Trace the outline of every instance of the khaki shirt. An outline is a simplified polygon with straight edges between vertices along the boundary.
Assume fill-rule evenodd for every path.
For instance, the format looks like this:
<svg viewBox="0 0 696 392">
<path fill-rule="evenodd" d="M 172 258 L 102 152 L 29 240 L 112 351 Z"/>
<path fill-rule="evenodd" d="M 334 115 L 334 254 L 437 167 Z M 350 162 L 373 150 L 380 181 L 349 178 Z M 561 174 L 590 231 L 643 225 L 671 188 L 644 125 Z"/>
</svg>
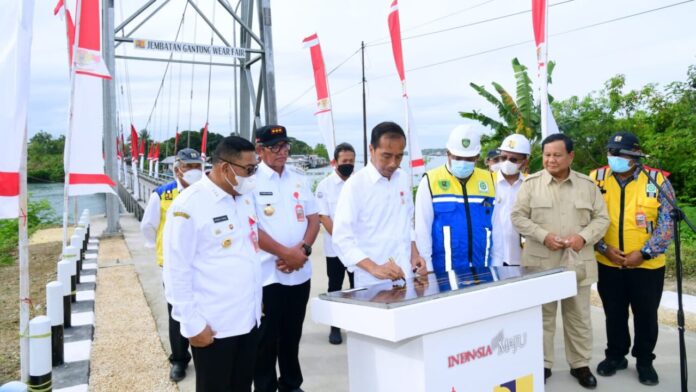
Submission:
<svg viewBox="0 0 696 392">
<path fill-rule="evenodd" d="M 545 238 L 548 233 L 554 233 L 561 237 L 566 237 L 577 233 L 585 239 L 586 244 L 578 254 L 585 267 L 585 277 L 577 284 L 581 286 L 592 284 L 597 281 L 597 265 L 593 247 L 604 235 L 610 223 L 606 205 L 599 189 L 589 177 L 571 170 L 570 174 L 565 180 L 559 181 L 553 178 L 545 169 L 526 178 L 519 190 L 515 204 L 511 213 L 511 221 L 518 232 L 526 238 L 521 263 L 525 266 L 538 266 L 549 268 L 560 266 L 564 250 L 552 251 L 543 244 Z"/>
</svg>

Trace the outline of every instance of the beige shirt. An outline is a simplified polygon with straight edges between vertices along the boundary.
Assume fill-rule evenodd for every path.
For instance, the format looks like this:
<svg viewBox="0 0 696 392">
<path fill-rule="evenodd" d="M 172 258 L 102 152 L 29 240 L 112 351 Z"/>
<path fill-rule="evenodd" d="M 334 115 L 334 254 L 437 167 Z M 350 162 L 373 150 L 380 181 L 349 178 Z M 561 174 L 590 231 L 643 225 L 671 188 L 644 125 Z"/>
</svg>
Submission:
<svg viewBox="0 0 696 392">
<path fill-rule="evenodd" d="M 527 239 L 522 255 L 522 266 L 539 266 L 547 268 L 560 266 L 564 250 L 552 251 L 543 244 L 545 238 L 548 233 L 554 233 L 561 237 L 566 237 L 577 233 L 585 239 L 586 244 L 578 254 L 585 267 L 584 278 L 577 284 L 582 286 L 594 283 L 597 279 L 597 267 L 593 247 L 604 235 L 609 225 L 609 217 L 604 200 L 599 189 L 588 176 L 571 170 L 570 174 L 565 180 L 559 181 L 553 178 L 545 169 L 526 178 L 518 192 L 516 202 L 511 213 L 511 221 L 518 232 Z"/>
</svg>

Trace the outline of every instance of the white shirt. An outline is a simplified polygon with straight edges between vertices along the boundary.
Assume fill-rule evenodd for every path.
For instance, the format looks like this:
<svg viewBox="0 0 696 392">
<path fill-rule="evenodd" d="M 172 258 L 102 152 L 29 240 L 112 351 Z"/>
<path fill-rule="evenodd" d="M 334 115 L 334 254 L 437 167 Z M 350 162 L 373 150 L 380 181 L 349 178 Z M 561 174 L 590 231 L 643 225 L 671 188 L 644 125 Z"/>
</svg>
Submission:
<svg viewBox="0 0 696 392">
<path fill-rule="evenodd" d="M 432 224 L 434 219 L 434 215 L 431 192 L 429 186 L 429 181 L 427 176 L 423 176 L 417 189 L 414 208 L 415 212 L 415 223 L 414 221 L 416 246 L 421 257 L 426 261 L 427 265 L 428 271 L 433 271 L 432 260 Z"/>
<path fill-rule="evenodd" d="M 329 217 L 333 221 L 335 217 L 336 206 L 337 206 L 339 196 L 344 186 L 345 182 L 335 171 L 319 183 L 316 189 L 316 197 L 318 208 L 318 214 Z M 335 257 L 337 256 L 332 244 L 332 237 L 327 231 L 323 237 L 324 253 L 326 257 Z"/>
<path fill-rule="evenodd" d="M 258 235 L 255 206 L 251 195 L 232 197 L 204 176 L 201 180 L 191 186 L 174 200 L 168 211 L 164 231 L 164 251 L 166 261 L 163 274 L 167 302 L 173 306 L 172 317 L 181 323 L 181 334 L 185 337 L 197 336 L 208 324 L 216 333 L 216 339 L 246 334 L 255 326 L 260 325 L 262 292 L 261 274 L 257 239 Z"/>
<path fill-rule="evenodd" d="M 149 198 L 140 224 L 140 228 L 145 241 L 144 246 L 147 248 L 153 248 L 156 246 L 157 232 L 159 228 L 160 220 L 160 198 L 157 192 L 152 192 Z M 180 182 L 176 180 L 179 194 L 183 191 L 183 187 Z"/>
<path fill-rule="evenodd" d="M 511 185 L 498 170 L 495 187 L 496 193 L 495 206 L 492 218 L 492 227 L 493 245 L 491 259 L 492 266 L 502 266 L 504 262 L 513 265 L 520 265 L 522 249 L 520 245 L 520 236 L 511 223 L 510 215 L 516 200 L 517 194 L 524 179 L 522 175 Z"/>
<path fill-rule="evenodd" d="M 382 176 L 370 162 L 368 165 L 354 174 L 347 180 L 339 197 L 335 215 L 333 230 L 333 246 L 338 256 L 349 271 L 354 272 L 356 288 L 388 281 L 378 279 L 360 267 L 356 267 L 357 263 L 367 258 L 380 265 L 388 262 L 392 257 L 402 269 L 407 277 L 413 276 L 410 262 L 411 252 L 411 242 L 414 238 L 413 229 L 413 203 L 408 178 L 408 174 L 399 169 L 388 179 Z"/>
<path fill-rule="evenodd" d="M 262 162 L 258 168 L 254 193 L 259 219 L 259 228 L 265 232 L 277 242 L 286 247 L 292 247 L 303 241 L 308 223 L 308 216 L 317 214 L 318 210 L 314 197 L 304 175 L 294 167 L 286 165 L 281 175 Z M 296 285 L 304 283 L 311 278 L 312 272 L 310 260 L 298 271 L 287 273 L 278 270 L 276 266 L 277 256 L 262 250 L 260 254 L 262 265 L 262 281 L 264 286 L 276 283 L 280 283 L 284 285 Z M 298 219 L 297 209 L 302 209 L 304 219 Z"/>
</svg>

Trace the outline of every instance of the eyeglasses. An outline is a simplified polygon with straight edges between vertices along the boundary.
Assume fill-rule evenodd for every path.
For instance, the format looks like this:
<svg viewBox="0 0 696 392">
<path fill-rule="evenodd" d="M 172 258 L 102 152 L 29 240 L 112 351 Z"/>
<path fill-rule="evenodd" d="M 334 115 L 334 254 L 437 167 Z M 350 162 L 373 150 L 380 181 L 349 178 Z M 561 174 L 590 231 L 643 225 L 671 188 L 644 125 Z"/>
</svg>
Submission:
<svg viewBox="0 0 696 392">
<path fill-rule="evenodd" d="M 513 157 L 508 157 L 504 155 L 499 156 L 500 162 L 509 161 L 514 164 L 516 164 L 521 162 L 525 159 L 520 159 Z"/>
<path fill-rule="evenodd" d="M 222 158 L 218 158 L 221 160 L 232 165 L 240 168 L 246 170 L 247 176 L 251 176 L 255 174 L 258 168 L 258 164 L 246 166 L 244 166 L 228 161 Z"/>
<path fill-rule="evenodd" d="M 282 150 L 288 151 L 292 148 L 290 143 L 277 143 L 277 144 L 270 146 L 263 146 L 266 148 L 270 150 L 272 151 L 270 152 L 276 153 L 280 152 Z"/>
</svg>

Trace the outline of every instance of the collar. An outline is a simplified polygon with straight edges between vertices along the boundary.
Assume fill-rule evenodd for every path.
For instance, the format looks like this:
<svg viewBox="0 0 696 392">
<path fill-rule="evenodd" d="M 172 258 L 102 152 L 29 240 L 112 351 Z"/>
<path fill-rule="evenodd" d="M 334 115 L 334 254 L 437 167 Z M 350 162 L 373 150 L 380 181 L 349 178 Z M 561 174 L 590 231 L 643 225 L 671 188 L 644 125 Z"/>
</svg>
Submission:
<svg viewBox="0 0 696 392">
<path fill-rule="evenodd" d="M 345 182 L 336 172 L 335 169 L 332 173 L 331 177 L 332 177 L 331 181 L 335 184 L 337 185 Z"/>
<path fill-rule="evenodd" d="M 213 197 L 216 202 L 218 202 L 227 196 L 231 199 L 234 200 L 233 196 L 226 192 L 221 188 L 211 181 L 207 175 L 204 175 L 200 181 L 205 188 L 209 190 Z"/>
<path fill-rule="evenodd" d="M 496 183 L 507 183 L 509 184 L 503 174 L 499 169 L 498 171 L 494 172 L 496 173 L 495 178 L 496 176 Z M 523 182 L 524 178 L 524 176 L 521 172 L 519 173 L 518 174 L 518 178 L 512 185 Z"/>
<path fill-rule="evenodd" d="M 178 178 L 175 178 L 175 180 L 177 184 L 177 189 L 180 194 L 184 189 L 185 189 L 181 183 Z"/>
<path fill-rule="evenodd" d="M 262 175 L 268 179 L 273 179 L 274 175 L 278 178 L 282 178 L 288 175 L 289 169 L 286 164 L 283 170 L 282 175 L 280 175 L 263 161 L 259 163 L 257 173 Z"/>
<path fill-rule="evenodd" d="M 619 184 L 624 185 L 628 183 L 637 179 L 640 175 L 642 171 L 641 171 L 640 167 L 636 165 L 633 172 L 631 176 L 626 179 L 625 180 L 619 177 L 616 173 L 612 171 L 611 174 L 613 174 L 615 178 Z"/>
<path fill-rule="evenodd" d="M 400 171 L 398 168 L 393 174 L 391 178 L 389 179 L 380 174 L 372 163 L 371 160 L 366 167 L 368 177 L 373 184 L 378 182 L 381 179 L 383 179 L 390 182 L 398 178 Z"/>
<path fill-rule="evenodd" d="M 550 184 L 554 181 L 559 183 L 563 183 L 567 181 L 571 183 L 572 185 L 575 175 L 576 177 L 577 173 L 571 169 L 570 170 L 569 176 L 565 179 L 561 181 L 556 180 L 545 168 L 542 173 L 542 178 L 544 183 L 546 184 Z"/>
</svg>

